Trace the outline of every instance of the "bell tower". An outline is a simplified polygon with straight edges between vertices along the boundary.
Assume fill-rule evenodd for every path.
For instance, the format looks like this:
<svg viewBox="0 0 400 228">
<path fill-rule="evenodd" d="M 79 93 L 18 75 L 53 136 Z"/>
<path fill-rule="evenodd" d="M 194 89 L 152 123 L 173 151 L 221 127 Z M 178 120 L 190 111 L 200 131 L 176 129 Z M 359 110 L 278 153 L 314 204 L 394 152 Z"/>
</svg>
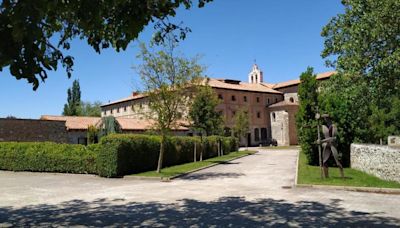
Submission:
<svg viewBox="0 0 400 228">
<path fill-rule="evenodd" d="M 254 84 L 259 84 L 263 82 L 263 73 L 259 68 L 257 64 L 254 64 L 251 71 L 248 76 L 248 79 L 249 83 Z"/>
</svg>

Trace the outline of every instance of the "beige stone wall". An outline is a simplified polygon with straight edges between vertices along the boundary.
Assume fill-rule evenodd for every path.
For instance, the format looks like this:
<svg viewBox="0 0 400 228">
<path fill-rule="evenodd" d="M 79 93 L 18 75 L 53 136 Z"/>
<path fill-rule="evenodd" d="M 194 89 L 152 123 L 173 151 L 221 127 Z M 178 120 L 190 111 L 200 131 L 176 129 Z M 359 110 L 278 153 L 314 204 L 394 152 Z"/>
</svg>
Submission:
<svg viewBox="0 0 400 228">
<path fill-rule="evenodd" d="M 52 121 L 42 120 L 20 119 L 0 119 L 0 142 L 8 141 L 29 142 L 39 142 L 48 141 L 60 143 L 68 143 L 68 138 L 67 133 L 65 125 L 65 121 Z"/>
<path fill-rule="evenodd" d="M 351 144 L 351 151 L 350 155 L 351 163 L 351 167 L 358 170 L 365 172 L 378 177 L 382 179 L 400 182 L 400 148 L 394 148 L 387 146 L 376 145 L 358 144 Z"/>
<path fill-rule="evenodd" d="M 296 115 L 298 111 L 298 106 L 296 105 L 285 105 L 287 106 L 282 106 L 278 107 L 268 108 L 268 112 L 270 113 L 271 119 L 271 124 L 274 123 L 271 129 L 272 138 L 276 139 L 278 138 L 274 138 L 274 136 L 279 137 L 283 138 L 280 136 L 284 135 L 286 139 L 281 139 L 282 145 L 297 145 L 298 143 L 297 131 L 296 126 Z M 276 116 L 278 112 L 278 114 L 279 118 L 275 118 L 275 122 L 272 118 L 274 112 Z M 279 115 L 283 113 L 281 112 L 286 112 L 285 119 L 284 117 Z M 284 131 L 282 134 L 281 130 L 283 126 L 284 127 L 283 131 Z M 275 134 L 273 133 L 272 132 L 272 128 L 274 128 Z"/>
<path fill-rule="evenodd" d="M 280 111 L 275 111 L 271 112 L 271 134 L 272 138 L 276 140 L 278 144 L 278 146 L 283 146 L 290 145 L 289 132 L 289 113 L 283 110 L 278 110 Z"/>
</svg>

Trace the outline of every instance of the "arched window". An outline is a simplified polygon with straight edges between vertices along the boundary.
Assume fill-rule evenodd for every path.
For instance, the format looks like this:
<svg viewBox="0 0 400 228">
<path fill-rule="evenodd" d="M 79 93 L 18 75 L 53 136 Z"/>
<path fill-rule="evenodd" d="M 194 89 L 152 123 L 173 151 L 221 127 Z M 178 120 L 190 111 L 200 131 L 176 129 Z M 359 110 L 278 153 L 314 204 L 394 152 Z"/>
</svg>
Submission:
<svg viewBox="0 0 400 228">
<path fill-rule="evenodd" d="M 255 141 L 259 141 L 260 139 L 259 130 L 260 129 L 256 128 L 254 130 Z"/>
<path fill-rule="evenodd" d="M 289 99 L 291 103 L 294 103 L 294 101 L 293 97 L 289 97 L 291 98 Z"/>
</svg>

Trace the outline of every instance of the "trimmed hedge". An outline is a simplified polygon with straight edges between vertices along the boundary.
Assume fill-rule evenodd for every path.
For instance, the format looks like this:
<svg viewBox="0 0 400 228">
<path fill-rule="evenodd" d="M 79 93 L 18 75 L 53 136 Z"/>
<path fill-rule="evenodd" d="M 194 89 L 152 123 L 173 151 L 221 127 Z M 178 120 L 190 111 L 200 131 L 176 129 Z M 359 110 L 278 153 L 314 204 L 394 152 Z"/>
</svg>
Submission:
<svg viewBox="0 0 400 228">
<path fill-rule="evenodd" d="M 90 173 L 94 174 L 97 173 L 97 167 L 96 165 L 97 155 L 96 151 L 99 151 L 99 146 L 95 145 L 88 147 L 82 145 L 66 144 L 60 144 L 48 142 L 0 142 L 0 170 L 23 171 L 54 172 L 71 173 Z"/>
<path fill-rule="evenodd" d="M 116 177 L 156 169 L 159 154 L 160 144 L 160 136 L 149 135 L 117 134 L 113 134 L 102 138 L 100 143 L 87 146 L 72 144 L 60 144 L 49 142 L 0 142 L 0 170 L 21 171 L 53 172 L 72 173 L 86 173 L 97 174 L 104 177 Z M 202 145 L 199 137 L 191 137 L 178 136 L 167 138 L 165 152 L 163 162 L 163 167 L 192 162 L 194 158 L 194 147 L 196 144 L 197 156 L 197 160 L 199 160 Z M 238 144 L 235 138 L 227 137 L 211 136 L 203 138 L 203 144 L 205 148 L 203 155 L 203 159 L 214 157 L 218 155 L 219 140 L 224 154 L 238 150 Z"/>
<path fill-rule="evenodd" d="M 116 177 L 156 169 L 161 141 L 159 136 L 124 134 L 115 134 L 101 138 L 101 148 L 98 155 L 98 175 L 105 177 Z M 196 142 L 197 156 L 198 160 L 201 148 L 200 138 L 194 137 L 177 136 L 175 137 L 168 137 L 166 144 L 165 152 L 163 162 L 163 167 L 192 162 L 194 155 L 194 146 Z M 203 154 L 203 158 L 215 157 L 218 153 L 218 140 L 221 140 L 224 154 L 238 150 L 238 144 L 236 139 L 229 137 L 210 136 L 204 138 L 205 150 Z"/>
</svg>

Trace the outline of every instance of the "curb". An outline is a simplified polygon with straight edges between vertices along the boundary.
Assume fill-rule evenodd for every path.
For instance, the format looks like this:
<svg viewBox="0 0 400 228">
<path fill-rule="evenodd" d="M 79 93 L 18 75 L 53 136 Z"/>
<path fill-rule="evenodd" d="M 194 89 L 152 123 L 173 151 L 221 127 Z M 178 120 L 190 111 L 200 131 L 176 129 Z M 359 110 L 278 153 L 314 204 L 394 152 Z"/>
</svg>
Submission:
<svg viewBox="0 0 400 228">
<path fill-rule="evenodd" d="M 385 194 L 389 194 L 400 195 L 400 189 L 393 188 L 386 188 L 366 187 L 360 187 L 342 186 L 322 185 L 302 184 L 296 184 L 295 188 L 312 188 L 317 189 L 336 190 L 341 190 L 359 192 L 376 193 Z"/>
<path fill-rule="evenodd" d="M 172 180 L 189 174 L 205 169 L 218 165 L 233 161 L 234 160 L 242 158 L 253 154 L 245 154 L 238 157 L 233 158 L 229 160 L 224 161 L 219 163 L 210 164 L 210 165 L 198 168 L 194 170 L 191 170 L 187 172 L 170 177 L 153 177 L 135 176 L 129 176 L 129 175 L 122 177 L 125 179 L 144 180 L 157 181 L 168 182 L 172 181 Z M 260 151 L 256 151 L 254 154 L 258 153 Z"/>
</svg>

